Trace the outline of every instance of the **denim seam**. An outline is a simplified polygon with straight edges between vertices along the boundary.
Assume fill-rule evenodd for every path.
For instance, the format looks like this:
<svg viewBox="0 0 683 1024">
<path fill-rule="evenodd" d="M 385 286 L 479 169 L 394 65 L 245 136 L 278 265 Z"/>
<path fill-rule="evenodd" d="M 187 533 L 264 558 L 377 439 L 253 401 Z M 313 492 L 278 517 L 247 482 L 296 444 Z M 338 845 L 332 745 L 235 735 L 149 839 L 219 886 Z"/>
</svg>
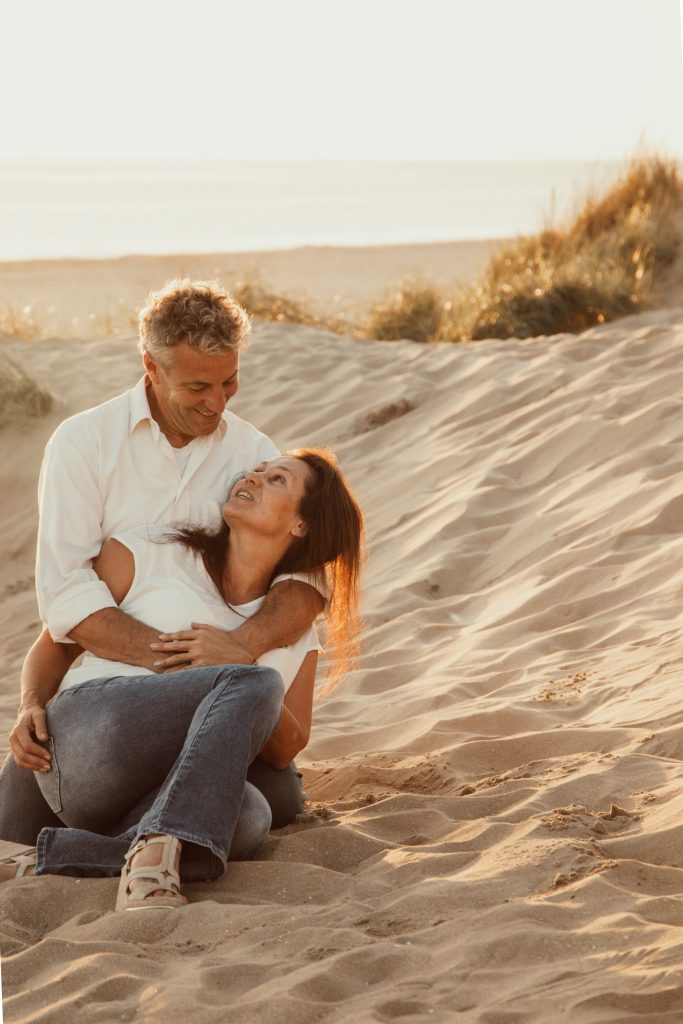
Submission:
<svg viewBox="0 0 683 1024">
<path fill-rule="evenodd" d="M 44 862 L 47 858 L 47 851 L 50 829 L 46 827 L 39 832 L 36 843 L 36 863 L 33 874 L 38 875 L 43 873 Z"/>
<path fill-rule="evenodd" d="M 198 728 L 191 745 L 185 753 L 183 760 L 176 773 L 173 782 L 165 799 L 163 807 L 158 813 L 154 823 L 162 832 L 161 818 L 166 812 L 188 758 L 192 752 L 197 741 L 202 733 L 209 718 L 222 694 L 218 687 L 214 687 L 207 696 L 213 696 L 212 704 L 208 708 L 202 721 Z M 200 845 L 208 845 L 224 864 L 227 860 L 226 853 L 215 850 L 210 840 L 199 841 L 194 837 L 188 834 L 185 838 Z M 235 675 L 233 670 L 226 681 L 232 683 Z M 148 834 L 153 830 L 153 826 L 145 826 L 146 832 L 140 834 Z"/>
</svg>

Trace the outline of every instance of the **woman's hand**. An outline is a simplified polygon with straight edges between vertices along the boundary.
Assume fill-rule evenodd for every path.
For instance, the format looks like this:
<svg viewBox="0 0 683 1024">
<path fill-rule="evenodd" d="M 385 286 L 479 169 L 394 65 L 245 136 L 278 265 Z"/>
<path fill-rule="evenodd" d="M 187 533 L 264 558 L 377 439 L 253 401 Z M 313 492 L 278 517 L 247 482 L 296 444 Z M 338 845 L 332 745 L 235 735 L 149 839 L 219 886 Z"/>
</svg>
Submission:
<svg viewBox="0 0 683 1024">
<path fill-rule="evenodd" d="M 18 767 L 38 771 L 49 771 L 51 766 L 51 757 L 50 753 L 34 741 L 34 736 L 43 741 L 48 739 L 45 710 L 40 704 L 34 703 L 19 708 L 17 719 L 9 735 L 9 743 L 14 760 Z"/>
<path fill-rule="evenodd" d="M 163 656 L 152 664 L 157 672 L 176 671 L 183 669 L 226 664 L 254 664 L 255 660 L 247 650 L 232 638 L 231 633 L 207 624 L 191 623 L 191 630 L 161 634 L 158 641 L 150 644 L 151 649 Z"/>
</svg>

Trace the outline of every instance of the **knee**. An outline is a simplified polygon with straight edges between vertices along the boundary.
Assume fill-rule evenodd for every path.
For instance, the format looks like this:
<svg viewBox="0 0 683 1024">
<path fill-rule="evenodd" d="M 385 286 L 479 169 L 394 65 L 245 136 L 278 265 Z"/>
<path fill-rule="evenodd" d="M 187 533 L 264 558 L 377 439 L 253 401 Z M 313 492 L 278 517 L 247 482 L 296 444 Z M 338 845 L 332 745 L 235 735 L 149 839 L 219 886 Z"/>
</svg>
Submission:
<svg viewBox="0 0 683 1024">
<path fill-rule="evenodd" d="M 269 667 L 268 666 L 249 666 L 250 676 L 250 684 L 264 701 L 281 702 L 284 696 L 284 686 L 282 678 L 279 672 Z"/>
<path fill-rule="evenodd" d="M 273 768 L 257 757 L 249 767 L 247 778 L 260 792 L 268 802 L 271 811 L 273 828 L 280 828 L 290 823 L 296 816 L 304 810 L 306 796 L 304 792 L 300 774 L 293 761 L 287 768 L 279 770 Z"/>
<path fill-rule="evenodd" d="M 229 860 L 245 860 L 252 859 L 261 848 L 270 830 L 272 822 L 272 816 L 269 804 L 263 795 L 252 785 L 246 782 L 244 795 L 235 831 L 230 845 Z"/>
<path fill-rule="evenodd" d="M 222 667 L 219 676 L 219 683 L 223 683 L 227 691 L 235 685 L 236 678 L 242 692 L 261 710 L 270 707 L 279 710 L 284 698 L 284 685 L 281 675 L 275 670 L 266 666 L 253 665 L 255 666 L 228 666 Z"/>
</svg>

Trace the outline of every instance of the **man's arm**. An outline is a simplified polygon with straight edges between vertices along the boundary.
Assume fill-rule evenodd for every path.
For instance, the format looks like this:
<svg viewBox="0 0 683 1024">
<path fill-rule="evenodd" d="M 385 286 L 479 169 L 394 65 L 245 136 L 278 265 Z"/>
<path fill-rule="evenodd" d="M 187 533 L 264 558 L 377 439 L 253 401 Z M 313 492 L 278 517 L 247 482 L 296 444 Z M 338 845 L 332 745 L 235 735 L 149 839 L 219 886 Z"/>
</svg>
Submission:
<svg viewBox="0 0 683 1024">
<path fill-rule="evenodd" d="M 157 656 L 149 645 L 158 638 L 158 631 L 134 619 L 117 607 L 102 609 L 88 616 L 70 632 L 68 637 L 95 656 L 151 669 Z M 115 539 L 106 542 L 93 563 L 93 569 L 99 579 L 105 583 L 117 604 L 123 600 L 131 587 L 135 571 L 134 556 L 130 549 Z"/>
<path fill-rule="evenodd" d="M 85 618 L 69 633 L 69 638 L 86 650 L 98 657 L 146 668 L 154 671 L 154 663 L 158 656 L 150 647 L 151 643 L 158 640 L 158 631 L 134 619 L 118 608 L 104 608 Z"/>
<path fill-rule="evenodd" d="M 313 586 L 298 580 L 285 580 L 276 584 L 268 591 L 259 610 L 239 627 L 231 633 L 232 638 L 249 652 L 256 659 L 267 651 L 292 644 L 302 636 L 323 610 L 325 600 Z"/>
<path fill-rule="evenodd" d="M 48 738 L 45 710 L 47 704 L 57 691 L 65 673 L 77 656 L 82 653 L 81 648 L 73 644 L 56 644 L 45 628 L 29 651 L 25 659 L 21 676 L 21 699 L 16 721 L 9 735 L 9 744 L 17 766 L 33 770 L 50 771 L 50 753 L 33 740 L 45 742 Z"/>
<path fill-rule="evenodd" d="M 63 642 L 81 621 L 102 609 L 115 608 L 116 602 L 105 583 L 99 579 L 92 565 L 103 544 L 102 530 L 103 500 L 97 478 L 99 455 L 96 433 L 73 421 L 66 421 L 57 430 L 47 445 L 40 475 L 38 491 L 39 515 L 36 574 L 36 588 L 41 617 L 54 640 Z"/>
<path fill-rule="evenodd" d="M 323 609 L 325 600 L 315 588 L 299 580 L 282 580 L 269 590 L 260 609 L 234 631 L 222 631 L 213 627 L 194 623 L 191 630 L 162 634 L 151 646 L 155 653 L 151 665 L 157 671 L 177 669 L 183 665 L 191 667 L 220 664 L 249 664 L 268 651 L 294 643 L 303 635 Z"/>
</svg>

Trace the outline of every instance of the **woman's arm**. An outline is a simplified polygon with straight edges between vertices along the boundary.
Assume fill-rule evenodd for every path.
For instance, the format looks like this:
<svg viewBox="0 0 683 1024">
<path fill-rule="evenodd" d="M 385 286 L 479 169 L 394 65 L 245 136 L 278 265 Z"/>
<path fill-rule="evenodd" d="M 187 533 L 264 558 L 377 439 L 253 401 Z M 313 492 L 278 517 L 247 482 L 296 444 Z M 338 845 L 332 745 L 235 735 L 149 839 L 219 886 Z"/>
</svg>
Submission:
<svg viewBox="0 0 683 1024">
<path fill-rule="evenodd" d="M 45 628 L 27 654 L 21 673 L 21 699 L 16 721 L 9 735 L 9 743 L 15 762 L 19 767 L 35 770 L 49 770 L 50 753 L 34 741 L 33 736 L 44 742 L 48 737 L 46 725 L 45 707 L 50 699 L 55 695 L 65 673 L 82 650 L 78 645 L 55 643 Z"/>
<path fill-rule="evenodd" d="M 284 769 L 307 744 L 310 736 L 312 717 L 313 695 L 318 655 L 316 651 L 308 651 L 296 676 L 285 695 L 281 722 L 257 756 L 275 769 Z"/>
</svg>

